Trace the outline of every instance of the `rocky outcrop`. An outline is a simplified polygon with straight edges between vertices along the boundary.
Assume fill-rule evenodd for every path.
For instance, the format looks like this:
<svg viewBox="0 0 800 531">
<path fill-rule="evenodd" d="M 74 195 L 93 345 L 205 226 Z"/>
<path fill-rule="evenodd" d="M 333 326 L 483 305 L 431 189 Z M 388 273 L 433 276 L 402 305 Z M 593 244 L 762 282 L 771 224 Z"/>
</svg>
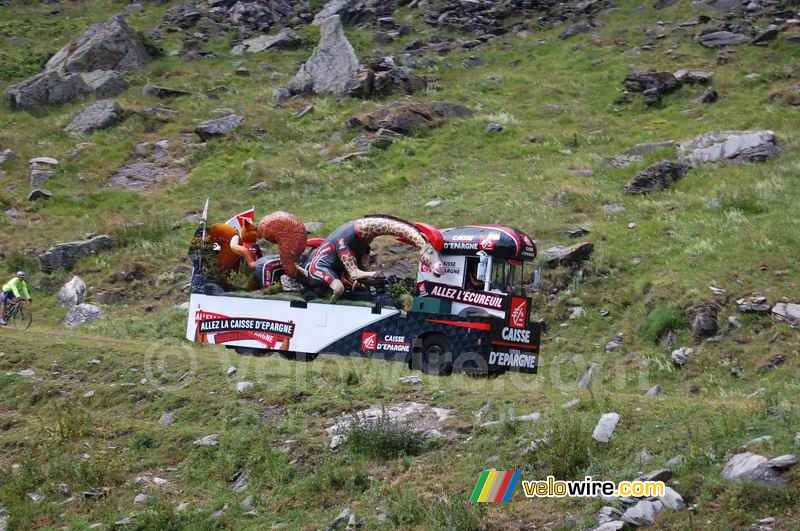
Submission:
<svg viewBox="0 0 800 531">
<path fill-rule="evenodd" d="M 463 104 L 456 104 L 444 101 L 424 103 L 396 102 L 377 108 L 368 113 L 359 114 L 350 118 L 349 125 L 353 127 L 362 127 L 370 131 L 377 131 L 382 128 L 406 135 L 423 128 L 433 126 L 443 121 L 453 118 L 469 117 L 473 112 Z"/>
<path fill-rule="evenodd" d="M 104 129 L 112 126 L 118 123 L 124 119 L 124 114 L 122 109 L 116 101 L 112 100 L 100 100 L 81 109 L 64 129 L 66 132 L 82 134 L 86 134 L 100 129 Z"/>
<path fill-rule="evenodd" d="M 57 244 L 38 256 L 38 261 L 40 270 L 45 273 L 50 273 L 59 268 L 70 269 L 80 257 L 88 255 L 96 254 L 102 251 L 110 249 L 113 245 L 113 240 L 111 236 L 107 235 L 98 235 L 89 239 Z"/>
<path fill-rule="evenodd" d="M 133 189 L 142 189 L 148 186 L 172 178 L 182 178 L 188 174 L 187 170 L 178 163 L 171 152 L 168 140 L 164 139 L 154 142 L 138 143 L 127 164 L 117 169 L 109 179 L 109 186 Z"/>
<path fill-rule="evenodd" d="M 623 81 L 623 86 L 626 91 L 642 94 L 642 101 L 649 105 L 659 103 L 664 95 L 671 93 L 679 89 L 682 84 L 672 73 L 666 72 L 647 71 L 629 74 Z"/>
<path fill-rule="evenodd" d="M 332 16 L 325 19 L 321 24 L 321 36 L 320 41 L 310 57 L 300 68 L 288 85 L 288 89 L 291 94 L 316 95 L 327 94 L 342 94 L 345 90 L 346 84 L 359 70 L 359 61 L 351 45 L 344 34 L 341 21 L 338 16 Z"/>
<path fill-rule="evenodd" d="M 667 188 L 680 179 L 689 171 L 690 167 L 688 163 L 681 161 L 665 161 L 655 163 L 636 175 L 630 182 L 625 185 L 624 192 L 633 195 L 650 193 Z"/>
<path fill-rule="evenodd" d="M 110 97 L 118 94 L 128 86 L 118 73 L 133 70 L 149 63 L 151 58 L 141 39 L 126 23 L 122 15 L 116 15 L 106 22 L 92 25 L 72 43 L 66 45 L 48 61 L 43 72 L 26 80 L 8 87 L 5 92 L 5 99 L 8 106 L 21 109 L 35 109 L 48 105 L 65 103 L 90 94 L 95 94 L 101 97 Z"/>
<path fill-rule="evenodd" d="M 302 41 L 296 32 L 289 28 L 285 28 L 276 35 L 263 35 L 248 39 L 233 47 L 230 51 L 231 55 L 237 56 L 247 53 L 255 53 L 270 50 L 281 50 L 296 49 L 301 45 Z"/>
<path fill-rule="evenodd" d="M 586 242 L 582 242 L 569 246 L 559 246 L 548 248 L 541 253 L 546 260 L 546 265 L 551 268 L 562 266 L 576 266 L 589 259 L 594 250 L 594 244 Z"/>
<path fill-rule="evenodd" d="M 423 90 L 427 87 L 427 78 L 412 74 L 409 68 L 397 66 L 392 57 L 385 57 L 366 68 L 361 70 L 345 84 L 345 91 L 350 97 L 365 98 L 376 96 L 387 96 L 393 93 L 400 92 L 410 95 Z"/>
<path fill-rule="evenodd" d="M 691 307 L 686 310 L 686 316 L 693 334 L 697 338 L 701 338 L 713 336 L 719 331 L 718 318 L 719 307 L 716 303 L 708 302 Z"/>
<path fill-rule="evenodd" d="M 708 133 L 679 144 L 679 152 L 692 163 L 716 162 L 721 160 L 754 162 L 766 160 L 766 158 L 779 154 L 782 150 L 772 130 L 763 130 L 761 131 L 723 131 Z"/>
</svg>

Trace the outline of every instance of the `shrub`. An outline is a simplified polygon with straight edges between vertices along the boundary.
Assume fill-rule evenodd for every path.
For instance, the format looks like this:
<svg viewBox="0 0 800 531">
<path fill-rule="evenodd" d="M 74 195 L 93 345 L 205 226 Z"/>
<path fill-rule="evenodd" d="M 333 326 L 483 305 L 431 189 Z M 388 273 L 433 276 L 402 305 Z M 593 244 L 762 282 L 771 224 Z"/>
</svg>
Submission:
<svg viewBox="0 0 800 531">
<path fill-rule="evenodd" d="M 673 332 L 687 328 L 688 324 L 682 310 L 674 305 L 661 304 L 657 306 L 648 314 L 643 335 L 644 339 L 653 343 L 657 343 L 661 338 L 669 332 Z"/>
<path fill-rule="evenodd" d="M 415 455 L 421 452 L 424 447 L 421 436 L 413 432 L 408 426 L 394 421 L 383 412 L 378 419 L 368 422 L 354 414 L 352 424 L 345 445 L 351 452 L 364 455 L 368 457 L 388 460 L 407 455 Z"/>
<path fill-rule="evenodd" d="M 567 480 L 578 479 L 581 471 L 589 464 L 590 456 L 591 427 L 581 416 L 567 412 L 562 412 L 551 419 L 547 427 L 546 439 L 533 454 L 535 460 L 549 467 L 550 473 L 557 478 Z"/>
</svg>

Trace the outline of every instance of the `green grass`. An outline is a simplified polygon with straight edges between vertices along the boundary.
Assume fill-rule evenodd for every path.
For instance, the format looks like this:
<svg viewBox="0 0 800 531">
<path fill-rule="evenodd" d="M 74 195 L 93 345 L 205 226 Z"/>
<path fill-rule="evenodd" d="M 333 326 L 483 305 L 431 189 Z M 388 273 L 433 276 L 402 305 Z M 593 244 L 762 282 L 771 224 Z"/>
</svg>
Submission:
<svg viewBox="0 0 800 531">
<path fill-rule="evenodd" d="M 471 52 L 440 57 L 428 72 L 443 78 L 412 99 L 466 102 L 476 114 L 403 139 L 384 150 L 337 166 L 327 161 L 352 150 L 349 141 L 362 133 L 346 127 L 348 117 L 386 102 L 316 98 L 314 112 L 298 121 L 291 115 L 304 101 L 282 108 L 271 105 L 271 89 L 285 85 L 317 40 L 317 28 L 301 28 L 303 49 L 235 58 L 253 73 L 249 78 L 235 76 L 229 35 L 216 36 L 206 45 L 218 58 L 186 63 L 168 53 L 180 47 L 180 34 L 165 33 L 164 55 L 147 68 L 125 75 L 132 87 L 117 99 L 126 110 L 142 111 L 160 102 L 141 93 L 144 83 L 157 83 L 191 90 L 195 95 L 166 102 L 179 114 L 163 122 L 135 114 L 111 130 L 73 139 L 60 130 L 86 101 L 35 112 L 0 111 L 0 149 L 14 149 L 20 160 L 2 167 L 0 206 L 17 210 L 16 221 L 0 214 L 3 275 L 26 269 L 34 298 L 34 327 L 25 337 L 3 332 L 0 365 L 0 502 L 9 509 L 11 526 L 46 527 L 110 524 L 136 510 L 140 528 L 262 527 L 285 522 L 292 528 L 320 528 L 348 505 L 369 528 L 382 516 L 395 528 L 516 528 L 535 524 L 574 527 L 564 516 L 568 512 L 587 525 L 599 502 L 523 500 L 477 507 L 464 504 L 482 469 L 522 469 L 529 480 L 549 472 L 627 480 L 638 472 L 632 461 L 644 445 L 654 454 L 653 469 L 680 453 L 687 459 L 676 471 L 677 490 L 698 506 L 694 526 L 743 527 L 771 513 L 781 529 L 799 525 L 796 472 L 787 491 L 727 484 L 718 477 L 725 454 L 757 435 L 774 435 L 768 454 L 795 453 L 798 331 L 767 316 L 737 315 L 732 300 L 757 291 L 773 301 L 795 297 L 800 230 L 794 213 L 800 194 L 797 121 L 800 109 L 770 95 L 796 82 L 797 49 L 779 39 L 767 48 L 739 46 L 733 63 L 715 65 L 716 52 L 691 42 L 697 27 L 668 34 L 660 49 L 632 51 L 647 39 L 641 29 L 686 18 L 686 1 L 656 12 L 623 0 L 594 33 L 559 41 L 559 28 L 538 28 L 527 36 L 511 34 Z M 212 223 L 254 205 L 259 216 L 280 208 L 324 224 L 319 236 L 364 213 L 383 212 L 444 227 L 465 223 L 507 223 L 526 229 L 541 249 L 571 243 L 562 230 L 585 225 L 596 251 L 580 279 L 563 271 L 546 271 L 535 311 L 551 325 L 542 347 L 543 368 L 539 376 L 476 381 L 458 376 L 408 388 L 395 382 L 401 367 L 350 360 L 343 368 L 324 358 L 306 367 L 273 359 L 234 358 L 229 351 L 196 348 L 198 371 L 187 386 L 174 386 L 183 372 L 185 313 L 173 307 L 186 301 L 187 247 L 196 227 L 183 217 L 210 197 Z M 622 187 L 638 170 L 673 153 L 647 153 L 644 162 L 624 169 L 606 168 L 604 160 L 641 142 L 688 139 L 707 131 L 772 128 L 787 151 L 764 164 L 698 166 L 667 191 L 641 197 L 624 196 Z M 4 86 L 37 72 L 44 59 L 86 28 L 120 10 L 116 1 L 0 6 L 0 84 Z M 422 448 L 392 431 L 359 433 L 339 455 L 330 454 L 322 428 L 340 414 L 405 398 L 456 409 L 452 424 L 459 437 Z M 699 89 L 684 87 L 655 108 L 614 104 L 630 66 L 671 71 L 681 68 L 713 70 L 720 101 L 707 107 L 690 103 Z M 108 177 L 129 159 L 136 143 L 166 139 L 190 176 L 141 193 L 107 188 Z M 76 273 L 86 281 L 92 303 L 104 292 L 117 294 L 101 320 L 66 336 L 58 335 L 66 310 L 56 303 L 56 291 Z M 743 325 L 721 343 L 697 343 L 687 329 L 683 309 L 713 297 L 711 285 L 728 290 L 719 322 L 735 314 Z M 111 233 L 118 243 L 113 251 L 80 259 L 72 272 L 39 273 L 35 256 L 54 244 L 91 234 Z M 245 127 L 203 146 L 186 145 L 180 136 L 223 106 L 247 118 Z M 61 160 L 57 177 L 46 184 L 54 199 L 28 203 L 29 157 L 51 155 Z M 250 519 L 226 485 L 240 468 L 248 467 L 258 518 Z M 600 413 L 616 410 L 624 417 L 610 446 L 595 445 L 587 438 Z M 657 338 L 667 330 L 696 351 L 686 368 L 676 370 Z M 599 364 L 595 379 L 579 410 L 561 412 L 587 362 Z M 69 483 L 73 491 L 108 486 L 113 495 L 59 507 L 58 483 Z M 254 394 L 238 397 L 223 372 L 232 363 L 258 382 Z M 149 31 L 174 1 L 126 17 L 135 30 Z M 474 414 L 488 398 L 499 428 L 476 429 Z M 166 475 L 173 486 L 162 490 L 134 483 L 137 475 Z M 372 51 L 368 31 L 347 30 L 360 57 Z M 658 521 L 664 528 L 688 527 L 688 514 L 666 512 Z M 215 431 L 221 434 L 219 448 L 195 447 L 191 441 Z M 776 353 L 786 355 L 786 364 L 764 374 L 757 369 Z M 146 360 L 164 351 L 165 369 L 145 374 Z M 471 70 L 459 66 L 467 55 L 481 55 L 487 64 Z M 395 16 L 425 30 L 415 10 L 403 9 Z M 616 332 L 625 334 L 622 347 L 606 355 L 603 348 Z M 546 433 L 550 443 L 531 456 L 521 451 Z M 30 367 L 37 369 L 36 383 L 4 372 Z M 542 411 L 538 424 L 512 421 L 513 415 Z M 663 397 L 644 400 L 642 392 L 656 382 L 663 387 Z M 176 410 L 176 425 L 158 426 L 158 415 Z M 570 305 L 584 305 L 586 316 L 568 321 Z M 504 131 L 487 136 L 483 129 L 489 121 L 503 123 Z M 601 205 L 621 202 L 626 210 L 607 215 Z M 150 501 L 134 508 L 133 496 L 147 489 Z M 144 278 L 124 280 L 133 267 L 141 267 Z M 230 507 L 216 523 L 207 519 L 227 503 Z M 433 197 L 446 202 L 434 210 L 422 206 Z M 26 495 L 33 490 L 47 495 L 36 505 Z M 393 51 L 418 34 L 401 38 L 384 51 Z M 83 142 L 93 143 L 74 157 L 67 153 Z M 261 180 L 269 185 L 253 193 L 248 188 Z M 574 169 L 593 169 L 594 176 L 575 175 Z M 567 194 L 562 205 L 552 201 L 558 191 Z M 735 366 L 742 367 L 741 379 L 729 376 Z"/>
</svg>

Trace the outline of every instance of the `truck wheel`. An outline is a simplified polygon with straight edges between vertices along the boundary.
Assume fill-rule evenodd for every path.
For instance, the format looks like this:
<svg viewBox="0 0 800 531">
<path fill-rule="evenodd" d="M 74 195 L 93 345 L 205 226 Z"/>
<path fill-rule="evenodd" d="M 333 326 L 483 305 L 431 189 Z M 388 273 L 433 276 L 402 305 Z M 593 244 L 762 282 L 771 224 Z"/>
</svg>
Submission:
<svg viewBox="0 0 800 531">
<path fill-rule="evenodd" d="M 314 353 L 308 353 L 288 351 L 278 351 L 279 353 L 284 359 L 301 362 L 312 362 L 317 358 L 318 354 Z"/>
<path fill-rule="evenodd" d="M 474 378 L 486 377 L 489 373 L 489 369 L 485 358 L 474 352 L 466 352 L 457 357 L 455 361 L 454 360 L 453 372 L 461 373 Z"/>
<path fill-rule="evenodd" d="M 433 334 L 427 336 L 423 339 L 419 348 L 415 352 L 412 361 L 412 368 L 421 370 L 423 373 L 438 376 L 446 376 L 451 374 L 453 365 L 452 358 L 452 353 L 450 352 L 449 343 L 445 336 L 438 334 Z"/>
</svg>

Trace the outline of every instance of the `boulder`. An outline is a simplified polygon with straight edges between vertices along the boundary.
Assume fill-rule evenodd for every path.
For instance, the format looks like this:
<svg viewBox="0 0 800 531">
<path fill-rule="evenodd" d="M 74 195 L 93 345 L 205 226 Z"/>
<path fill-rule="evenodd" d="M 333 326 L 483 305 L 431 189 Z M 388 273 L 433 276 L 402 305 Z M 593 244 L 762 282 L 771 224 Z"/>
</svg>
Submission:
<svg viewBox="0 0 800 531">
<path fill-rule="evenodd" d="M 705 90 L 693 99 L 692 98 L 692 102 L 696 104 L 706 104 L 713 103 L 719 100 L 719 95 L 717 91 L 711 88 Z"/>
<path fill-rule="evenodd" d="M 770 24 L 765 28 L 758 32 L 755 38 L 751 41 L 751 44 L 759 46 L 765 46 L 770 42 L 776 39 L 782 28 L 774 24 Z"/>
<path fill-rule="evenodd" d="M 344 24 L 351 25 L 357 24 L 365 21 L 370 18 L 374 18 L 377 14 L 374 5 L 380 4 L 377 2 L 364 2 L 357 0 L 329 0 L 315 16 L 312 22 L 313 25 L 322 25 L 324 21 L 334 16 L 338 16 Z M 393 2 L 386 2 L 387 6 L 393 8 Z"/>
<path fill-rule="evenodd" d="M 713 76 L 713 72 L 703 71 L 688 71 L 683 69 L 675 72 L 674 75 L 679 82 L 687 84 L 702 84 L 704 85 L 710 82 Z"/>
<path fill-rule="evenodd" d="M 603 443 L 609 442 L 621 417 L 619 413 L 612 412 L 603 414 L 599 420 L 593 432 L 592 437 L 597 441 Z"/>
<path fill-rule="evenodd" d="M 646 194 L 665 189 L 680 179 L 689 171 L 690 167 L 688 163 L 681 161 L 674 161 L 662 160 L 648 167 L 639 173 L 628 183 L 624 186 L 624 192 L 628 194 Z"/>
<path fill-rule="evenodd" d="M 716 162 L 721 160 L 742 161 L 760 161 L 781 151 L 773 131 L 767 130 L 760 131 L 723 131 L 708 133 L 679 144 L 679 152 L 685 156 L 691 163 Z"/>
<path fill-rule="evenodd" d="M 681 367 L 685 365 L 688 361 L 689 357 L 694 353 L 693 349 L 689 347 L 683 347 L 672 351 L 671 356 L 673 363 L 677 366 Z"/>
<path fill-rule="evenodd" d="M 224 117 L 203 122 L 197 126 L 194 132 L 204 141 L 214 137 L 221 136 L 241 126 L 245 122 L 243 117 L 232 114 Z"/>
<path fill-rule="evenodd" d="M 72 306 L 65 317 L 64 324 L 71 327 L 76 326 L 95 321 L 103 316 L 103 311 L 97 306 L 90 304 L 83 303 Z"/>
<path fill-rule="evenodd" d="M 59 268 L 70 269 L 80 257 L 100 252 L 111 248 L 113 244 L 113 240 L 111 236 L 105 235 L 99 235 L 89 239 L 57 244 L 38 256 L 39 267 L 41 271 L 48 274 Z"/>
<path fill-rule="evenodd" d="M 702 303 L 686 310 L 686 316 L 693 334 L 697 338 L 702 338 L 716 335 L 718 331 L 718 314 L 719 306 L 714 303 Z"/>
<path fill-rule="evenodd" d="M 394 425 L 405 426 L 411 432 L 425 439 L 440 437 L 444 428 L 441 424 L 451 415 L 452 410 L 434 407 L 416 402 L 400 402 L 381 407 L 373 407 L 350 414 L 343 414 L 337 418 L 335 424 L 325 429 L 329 437 L 333 438 L 338 435 L 348 436 L 354 424 L 367 428 L 378 425 L 381 421 L 388 422 Z"/>
<path fill-rule="evenodd" d="M 766 485 L 785 485 L 787 480 L 783 475 L 784 471 L 797 463 L 797 458 L 791 454 L 768 460 L 766 457 L 748 452 L 744 452 L 730 456 L 721 473 L 722 477 L 734 481 L 749 481 Z"/>
<path fill-rule="evenodd" d="M 553 268 L 560 266 L 571 266 L 578 265 L 588 259 L 593 252 L 594 248 L 593 244 L 586 242 L 581 242 L 567 247 L 561 246 L 552 247 L 543 251 L 543 255 L 546 259 L 546 263 L 548 267 Z"/>
<path fill-rule="evenodd" d="M 148 84 L 143 87 L 143 93 L 149 95 L 162 99 L 183 96 L 188 96 L 192 94 L 191 92 L 179 89 L 172 88 Z"/>
<path fill-rule="evenodd" d="M 349 119 L 349 125 L 356 127 L 362 127 L 371 131 L 377 131 L 382 128 L 390 130 L 400 134 L 406 135 L 422 128 L 432 126 L 451 118 L 467 117 L 472 115 L 472 111 L 464 105 L 441 101 L 417 103 L 407 102 L 395 102 L 378 108 L 368 113 L 359 114 Z"/>
<path fill-rule="evenodd" d="M 302 41 L 296 32 L 290 28 L 285 28 L 275 35 L 263 35 L 248 39 L 233 48 L 230 53 L 235 56 L 247 53 L 255 53 L 270 50 L 279 50 L 296 49 L 301 45 Z"/>
<path fill-rule="evenodd" d="M 5 99 L 8 106 L 21 109 L 34 109 L 53 104 L 62 104 L 93 93 L 101 97 L 113 97 L 128 87 L 119 73 L 135 69 L 150 63 L 152 59 L 140 37 L 128 27 L 122 15 L 115 15 L 106 22 L 92 25 L 73 42 L 66 45 L 47 61 L 44 71 L 28 79 L 5 88 Z"/>
<path fill-rule="evenodd" d="M 97 70 L 114 70 L 123 72 L 137 69 L 150 63 L 152 60 L 142 40 L 127 24 L 122 15 L 114 15 L 106 22 L 91 25 L 86 31 L 73 42 L 66 45 L 53 56 L 47 63 L 45 67 L 46 71 L 57 70 L 68 73 L 75 72 L 91 72 Z"/>
<path fill-rule="evenodd" d="M 82 134 L 86 134 L 100 129 L 104 129 L 112 126 L 123 120 L 124 116 L 123 110 L 115 100 L 100 100 L 85 107 L 78 112 L 64 129 L 66 132 Z"/>
<path fill-rule="evenodd" d="M 321 21 L 321 36 L 320 41 L 310 57 L 300 68 L 289 84 L 288 89 L 292 94 L 342 94 L 348 81 L 355 75 L 359 68 L 359 61 L 351 45 L 344 34 L 341 21 L 338 16 L 331 16 Z"/>
<path fill-rule="evenodd" d="M 87 289 L 86 285 L 82 279 L 78 276 L 74 276 L 71 280 L 64 285 L 59 291 L 58 295 L 58 299 L 61 304 L 71 307 L 81 302 L 81 300 L 85 297 Z"/>
</svg>

